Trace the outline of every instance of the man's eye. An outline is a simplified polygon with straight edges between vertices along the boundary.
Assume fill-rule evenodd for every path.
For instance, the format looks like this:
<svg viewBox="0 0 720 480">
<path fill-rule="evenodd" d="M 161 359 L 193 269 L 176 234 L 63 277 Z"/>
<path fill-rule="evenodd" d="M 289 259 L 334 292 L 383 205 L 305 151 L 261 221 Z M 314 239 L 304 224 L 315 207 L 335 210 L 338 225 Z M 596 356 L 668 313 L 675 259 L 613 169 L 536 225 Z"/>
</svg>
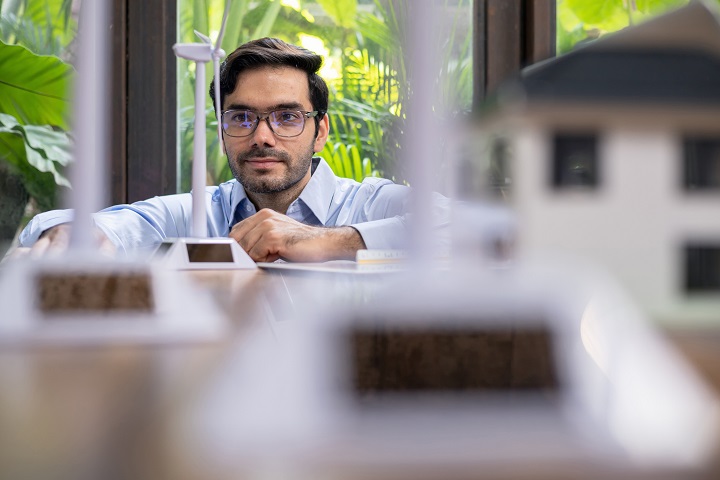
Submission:
<svg viewBox="0 0 720 480">
<path fill-rule="evenodd" d="M 286 123 L 295 123 L 299 121 L 301 116 L 299 112 L 289 111 L 281 111 L 278 116 L 281 122 Z"/>
<path fill-rule="evenodd" d="M 245 128 L 251 128 L 254 123 L 253 119 L 245 113 L 237 113 L 231 117 L 230 121 L 235 124 Z"/>
</svg>

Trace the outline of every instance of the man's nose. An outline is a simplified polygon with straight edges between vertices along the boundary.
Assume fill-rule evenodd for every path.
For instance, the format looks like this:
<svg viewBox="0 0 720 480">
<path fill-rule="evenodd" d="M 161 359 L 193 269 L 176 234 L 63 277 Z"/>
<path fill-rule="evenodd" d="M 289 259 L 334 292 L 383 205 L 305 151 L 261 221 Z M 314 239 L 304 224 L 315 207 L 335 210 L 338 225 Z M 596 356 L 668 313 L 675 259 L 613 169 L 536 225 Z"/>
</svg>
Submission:
<svg viewBox="0 0 720 480">
<path fill-rule="evenodd" d="M 275 135 L 269 125 L 267 118 L 259 120 L 258 124 L 251 138 L 252 146 L 274 146 L 276 141 Z"/>
</svg>

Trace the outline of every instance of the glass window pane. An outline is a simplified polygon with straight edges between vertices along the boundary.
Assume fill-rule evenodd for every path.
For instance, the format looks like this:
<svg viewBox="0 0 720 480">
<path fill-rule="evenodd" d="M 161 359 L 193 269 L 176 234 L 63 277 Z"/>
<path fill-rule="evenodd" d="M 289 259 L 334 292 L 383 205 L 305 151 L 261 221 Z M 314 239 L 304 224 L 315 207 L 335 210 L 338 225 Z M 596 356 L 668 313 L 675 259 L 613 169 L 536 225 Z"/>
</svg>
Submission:
<svg viewBox="0 0 720 480">
<path fill-rule="evenodd" d="M 72 146 L 71 102 L 74 73 L 72 63 L 76 55 L 77 9 L 79 2 L 32 2 L 26 1 L 0 1 L 0 97 L 2 101 L 0 107 L 0 212 L 0 260 L 19 228 L 23 227 L 34 214 L 59 207 L 69 181 L 65 166 L 71 158 Z M 31 152 L 42 152 L 44 167 L 31 157 Z M 43 172 L 56 171 L 54 176 Z"/>
<path fill-rule="evenodd" d="M 557 53 L 562 54 L 571 51 L 575 46 L 592 41 L 602 36 L 642 22 L 648 19 L 688 3 L 688 0 L 678 0 L 612 1 L 591 1 L 557 0 Z"/>
</svg>

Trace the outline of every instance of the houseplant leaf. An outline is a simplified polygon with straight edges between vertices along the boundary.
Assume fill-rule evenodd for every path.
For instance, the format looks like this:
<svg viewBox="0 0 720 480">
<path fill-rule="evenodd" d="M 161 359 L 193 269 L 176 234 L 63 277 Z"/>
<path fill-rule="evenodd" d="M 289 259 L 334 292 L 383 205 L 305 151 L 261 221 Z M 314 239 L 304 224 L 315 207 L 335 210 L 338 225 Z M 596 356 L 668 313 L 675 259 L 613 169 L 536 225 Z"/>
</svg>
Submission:
<svg viewBox="0 0 720 480">
<path fill-rule="evenodd" d="M 27 162 L 41 172 L 50 172 L 59 186 L 69 186 L 69 182 L 61 172 L 61 168 L 67 165 L 70 160 L 71 143 L 66 133 L 53 131 L 51 127 L 47 126 L 27 125 L 28 126 L 18 125 L 12 129 L 21 135 L 25 142 L 25 151 Z"/>
<path fill-rule="evenodd" d="M 56 126 L 68 131 L 69 124 L 68 120 L 70 103 L 69 94 L 73 68 L 55 56 L 39 56 L 18 45 L 10 45 L 0 42 L 0 113 L 12 114 L 21 124 L 49 125 Z"/>
<path fill-rule="evenodd" d="M 56 185 L 69 187 L 69 183 L 62 173 L 63 167 L 67 165 L 71 158 L 71 139 L 67 133 L 55 131 L 50 126 L 26 125 L 20 125 L 13 116 L 0 113 L 0 161 L 9 164 L 12 171 L 20 176 L 27 190 L 36 200 L 40 209 L 49 209 L 55 207 Z"/>
<path fill-rule="evenodd" d="M 26 145 L 21 135 L 15 131 L 9 132 L 0 128 L 0 161 L 9 165 L 11 171 L 22 178 L 23 184 L 30 195 L 35 198 L 39 208 L 42 210 L 48 210 L 55 207 L 55 199 L 57 186 L 52 172 L 42 172 L 33 167 L 28 163 L 26 155 Z"/>
</svg>

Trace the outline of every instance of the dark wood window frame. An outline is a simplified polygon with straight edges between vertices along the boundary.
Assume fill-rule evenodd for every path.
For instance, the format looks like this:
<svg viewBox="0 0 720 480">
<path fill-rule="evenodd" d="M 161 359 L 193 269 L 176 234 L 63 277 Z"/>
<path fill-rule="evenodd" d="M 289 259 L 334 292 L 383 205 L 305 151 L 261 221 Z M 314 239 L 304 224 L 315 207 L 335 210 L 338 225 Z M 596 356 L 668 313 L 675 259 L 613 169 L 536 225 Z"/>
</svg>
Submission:
<svg viewBox="0 0 720 480">
<path fill-rule="evenodd" d="M 113 204 L 137 201 L 157 195 L 177 192 L 176 87 L 176 61 L 171 48 L 176 40 L 177 1 L 139 2 L 128 0 L 113 0 L 113 16 L 111 28 L 113 35 L 112 129 L 110 137 L 112 186 L 111 199 Z M 474 0 L 473 13 L 474 45 L 474 83 L 473 106 L 477 107 L 487 95 L 505 79 L 517 73 L 522 67 L 555 55 L 555 0 Z"/>
<path fill-rule="evenodd" d="M 113 118 L 110 137 L 111 177 L 111 200 L 113 204 L 132 202 L 158 195 L 177 193 L 176 102 L 176 60 L 171 48 L 176 41 L 177 6 L 176 1 L 144 2 L 129 0 L 113 0 L 113 13 L 111 29 L 113 33 L 112 52 L 113 63 L 112 102 Z"/>
<path fill-rule="evenodd" d="M 474 87 L 473 108 L 477 108 L 502 82 L 516 74 L 524 67 L 555 55 L 556 47 L 556 0 L 475 0 L 473 8 L 473 22 L 474 48 L 473 69 Z"/>
</svg>

